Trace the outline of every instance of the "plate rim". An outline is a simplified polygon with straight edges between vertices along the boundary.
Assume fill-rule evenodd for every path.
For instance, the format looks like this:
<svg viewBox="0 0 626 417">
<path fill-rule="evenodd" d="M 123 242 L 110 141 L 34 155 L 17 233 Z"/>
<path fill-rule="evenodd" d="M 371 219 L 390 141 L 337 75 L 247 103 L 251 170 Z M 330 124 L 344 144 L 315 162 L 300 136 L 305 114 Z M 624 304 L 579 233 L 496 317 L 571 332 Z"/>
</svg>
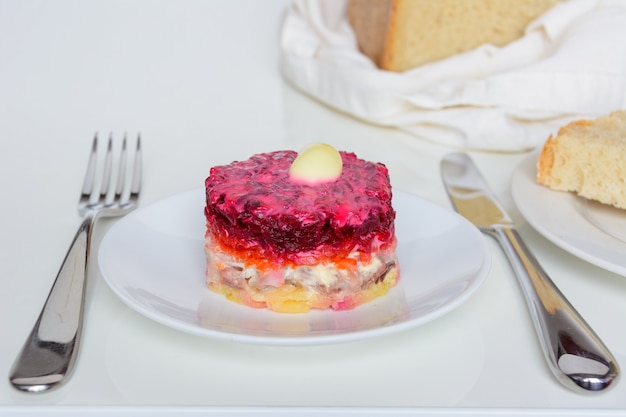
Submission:
<svg viewBox="0 0 626 417">
<path fill-rule="evenodd" d="M 128 222 L 140 215 L 142 211 L 165 202 L 203 191 L 202 187 L 174 194 L 155 201 L 131 213 L 112 225 L 103 237 L 98 250 L 98 269 L 106 284 L 127 307 L 145 317 L 172 329 L 186 333 L 207 338 L 248 343 L 252 344 L 282 346 L 323 345 L 340 343 L 358 340 L 363 340 L 399 332 L 428 323 L 454 310 L 471 298 L 484 283 L 491 269 L 492 259 L 491 251 L 484 235 L 472 224 L 459 214 L 422 197 L 394 189 L 394 196 L 405 196 L 432 207 L 454 217 L 476 237 L 481 246 L 482 263 L 470 280 L 472 284 L 439 307 L 432 311 L 416 318 L 400 321 L 387 326 L 378 326 L 361 330 L 321 335 L 275 335 L 265 336 L 221 331 L 178 320 L 155 309 L 151 309 L 129 296 L 123 289 L 119 288 L 119 282 L 106 274 L 103 264 L 103 253 L 107 250 L 109 237 Z M 224 298 L 224 302 L 232 303 Z"/>
</svg>

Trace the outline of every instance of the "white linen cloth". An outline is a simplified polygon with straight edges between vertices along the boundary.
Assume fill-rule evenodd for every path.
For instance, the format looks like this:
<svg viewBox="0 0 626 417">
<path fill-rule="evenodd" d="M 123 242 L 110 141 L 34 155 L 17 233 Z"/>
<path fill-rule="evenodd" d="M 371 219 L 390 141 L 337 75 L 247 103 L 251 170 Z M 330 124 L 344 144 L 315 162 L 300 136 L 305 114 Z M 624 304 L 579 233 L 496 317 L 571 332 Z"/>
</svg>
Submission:
<svg viewBox="0 0 626 417">
<path fill-rule="evenodd" d="M 346 16 L 346 0 L 296 0 L 287 11 L 281 33 L 282 68 L 283 76 L 297 88 L 334 108 L 370 123 L 402 129 L 418 137 L 442 144 L 468 149 L 503 151 L 520 151 L 539 146 L 562 125 L 574 119 L 595 117 L 626 107 L 626 0 L 569 0 L 559 4 L 532 22 L 527 28 L 523 37 L 503 47 L 483 45 L 474 50 L 399 73 L 380 70 L 358 50 L 354 34 Z"/>
</svg>

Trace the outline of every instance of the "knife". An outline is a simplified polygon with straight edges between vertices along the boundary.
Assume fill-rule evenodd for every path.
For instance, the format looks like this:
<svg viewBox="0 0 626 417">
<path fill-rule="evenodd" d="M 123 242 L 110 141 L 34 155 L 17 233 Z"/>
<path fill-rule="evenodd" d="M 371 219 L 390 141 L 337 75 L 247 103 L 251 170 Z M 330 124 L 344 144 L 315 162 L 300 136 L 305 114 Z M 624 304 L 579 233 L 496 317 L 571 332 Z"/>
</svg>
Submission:
<svg viewBox="0 0 626 417">
<path fill-rule="evenodd" d="M 496 239 L 507 257 L 517 277 L 531 315 L 543 352 L 552 372 L 560 382 L 574 391 L 595 392 L 605 390 L 617 381 L 620 373 L 616 360 L 601 340 L 555 285 L 523 242 L 512 221 L 503 208 L 495 198 L 479 171 L 469 156 L 463 153 L 450 153 L 443 158 L 440 165 L 442 179 L 455 210 L 471 222 L 482 232 Z"/>
</svg>

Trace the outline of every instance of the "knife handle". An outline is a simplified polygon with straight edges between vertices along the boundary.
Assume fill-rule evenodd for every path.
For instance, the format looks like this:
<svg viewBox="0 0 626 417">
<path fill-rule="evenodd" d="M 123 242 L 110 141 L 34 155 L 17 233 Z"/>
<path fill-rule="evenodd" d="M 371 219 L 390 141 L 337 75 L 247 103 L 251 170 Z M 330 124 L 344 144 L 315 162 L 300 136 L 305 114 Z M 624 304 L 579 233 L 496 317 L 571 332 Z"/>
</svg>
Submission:
<svg viewBox="0 0 626 417">
<path fill-rule="evenodd" d="M 616 360 L 600 339 L 555 285 L 526 246 L 516 230 L 512 227 L 496 227 L 488 232 L 499 241 L 514 270 L 524 294 L 529 309 L 543 350 L 551 370 L 562 383 L 569 387 L 586 391 L 602 391 L 618 380 L 619 368 Z"/>
</svg>

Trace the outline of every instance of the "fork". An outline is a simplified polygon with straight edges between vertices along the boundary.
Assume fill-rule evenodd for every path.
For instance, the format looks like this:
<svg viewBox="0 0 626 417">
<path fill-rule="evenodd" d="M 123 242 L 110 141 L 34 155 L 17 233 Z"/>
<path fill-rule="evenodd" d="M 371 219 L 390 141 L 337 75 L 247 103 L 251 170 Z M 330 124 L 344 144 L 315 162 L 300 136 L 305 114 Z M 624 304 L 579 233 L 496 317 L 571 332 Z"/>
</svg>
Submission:
<svg viewBox="0 0 626 417">
<path fill-rule="evenodd" d="M 13 365 L 9 378 L 12 385 L 18 390 L 33 393 L 46 391 L 59 386 L 70 378 L 77 358 L 82 330 L 86 281 L 92 234 L 96 220 L 102 217 L 111 217 L 125 215 L 137 206 L 141 184 L 141 155 L 140 138 L 138 134 L 133 162 L 127 168 L 127 141 L 124 135 L 118 166 L 117 178 L 112 177 L 113 153 L 113 136 L 109 137 L 101 173 L 96 172 L 98 156 L 98 136 L 96 132 L 92 143 L 87 170 L 78 205 L 78 212 L 84 218 L 75 235 L 40 314 Z M 102 177 L 99 190 L 96 185 L 98 175 Z M 116 179 L 116 186 L 114 191 L 109 190 Z"/>
</svg>

